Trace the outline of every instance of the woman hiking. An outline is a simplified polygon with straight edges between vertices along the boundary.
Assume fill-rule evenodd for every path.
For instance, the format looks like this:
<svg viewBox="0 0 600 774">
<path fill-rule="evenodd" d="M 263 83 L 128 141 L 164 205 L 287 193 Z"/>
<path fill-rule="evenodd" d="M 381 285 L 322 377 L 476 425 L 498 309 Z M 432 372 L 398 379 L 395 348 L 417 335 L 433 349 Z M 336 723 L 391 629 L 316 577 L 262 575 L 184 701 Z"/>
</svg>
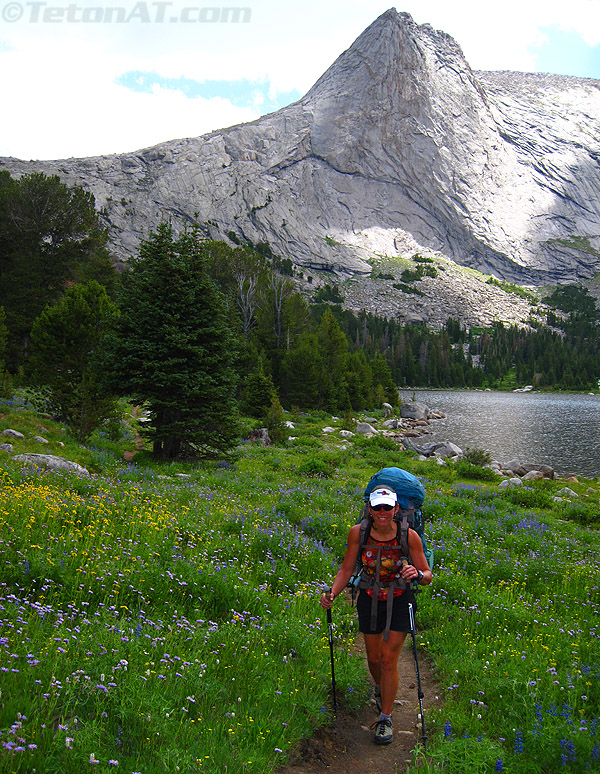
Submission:
<svg viewBox="0 0 600 774">
<path fill-rule="evenodd" d="M 408 528 L 407 545 L 402 546 L 399 524 L 395 517 L 402 514 L 396 493 L 385 485 L 371 491 L 368 501 L 368 528 L 361 547 L 361 523 L 350 528 L 345 556 L 331 588 L 320 596 L 320 604 L 325 610 L 330 609 L 333 601 L 346 587 L 355 570 L 358 560 L 362 568 L 362 579 L 357 604 L 359 630 L 364 637 L 369 670 L 375 684 L 375 701 L 380 713 L 379 720 L 375 722 L 374 742 L 379 745 L 392 743 L 393 737 L 391 715 L 398 688 L 398 659 L 408 632 L 411 628 L 408 605 L 410 601 L 416 607 L 412 583 L 426 585 L 432 582 L 432 573 L 424 553 L 421 539 L 414 529 Z M 403 499 L 404 511 L 414 510 L 414 503 Z"/>
</svg>

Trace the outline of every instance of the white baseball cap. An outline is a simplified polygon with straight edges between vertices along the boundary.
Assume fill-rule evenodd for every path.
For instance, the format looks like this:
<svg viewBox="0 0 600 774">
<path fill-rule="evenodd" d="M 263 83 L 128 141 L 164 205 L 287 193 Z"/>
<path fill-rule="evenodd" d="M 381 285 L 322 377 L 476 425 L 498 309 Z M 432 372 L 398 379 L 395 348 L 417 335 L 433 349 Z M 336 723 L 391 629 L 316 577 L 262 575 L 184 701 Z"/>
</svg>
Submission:
<svg viewBox="0 0 600 774">
<path fill-rule="evenodd" d="M 389 489 L 385 488 L 380 488 L 372 491 L 369 499 L 371 507 L 382 504 L 386 504 L 392 506 L 396 505 L 397 501 L 396 493 Z"/>
</svg>

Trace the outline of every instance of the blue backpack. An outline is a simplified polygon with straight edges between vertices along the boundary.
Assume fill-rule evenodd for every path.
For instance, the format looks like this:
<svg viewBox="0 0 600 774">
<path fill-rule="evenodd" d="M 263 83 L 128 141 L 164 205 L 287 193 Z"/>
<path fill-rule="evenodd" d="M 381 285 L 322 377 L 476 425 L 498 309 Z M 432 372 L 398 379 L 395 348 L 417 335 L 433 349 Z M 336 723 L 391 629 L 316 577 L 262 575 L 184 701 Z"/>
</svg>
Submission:
<svg viewBox="0 0 600 774">
<path fill-rule="evenodd" d="M 380 470 L 372 476 L 364 491 L 365 504 L 361 512 L 360 520 L 361 526 L 361 535 L 360 546 L 364 545 L 370 525 L 368 514 L 368 502 L 371 491 L 379 486 L 385 486 L 395 491 L 400 509 L 395 519 L 400 523 L 403 541 L 408 527 L 414 529 L 421 539 L 425 556 L 431 569 L 433 569 L 434 559 L 433 549 L 428 548 L 424 533 L 424 521 L 421 509 L 425 496 L 425 489 L 421 481 L 413 474 L 403 469 L 396 467 L 388 467 Z"/>
<path fill-rule="evenodd" d="M 403 560 L 409 561 L 408 529 L 413 528 L 421 539 L 425 556 L 431 570 L 433 566 L 433 550 L 428 548 L 424 536 L 423 516 L 421 510 L 425 495 L 425 490 L 420 480 L 411 473 L 397 467 L 383 468 L 372 476 L 364 492 L 365 503 L 360 516 L 360 526 L 359 547 L 355 571 L 348 584 L 352 589 L 352 598 L 354 603 L 356 593 L 359 587 L 373 589 L 371 612 L 371 625 L 374 629 L 377 611 L 377 601 L 380 589 L 387 589 L 387 619 L 384 640 L 388 639 L 392 610 L 393 588 L 406 588 L 407 584 L 400 577 L 387 582 L 380 581 L 381 546 L 369 544 L 372 519 L 368 510 L 369 495 L 373 489 L 384 486 L 394 491 L 400 508 L 396 516 L 398 549 Z M 364 549 L 372 549 L 378 553 L 376 575 L 373 577 L 363 572 L 362 558 Z"/>
</svg>

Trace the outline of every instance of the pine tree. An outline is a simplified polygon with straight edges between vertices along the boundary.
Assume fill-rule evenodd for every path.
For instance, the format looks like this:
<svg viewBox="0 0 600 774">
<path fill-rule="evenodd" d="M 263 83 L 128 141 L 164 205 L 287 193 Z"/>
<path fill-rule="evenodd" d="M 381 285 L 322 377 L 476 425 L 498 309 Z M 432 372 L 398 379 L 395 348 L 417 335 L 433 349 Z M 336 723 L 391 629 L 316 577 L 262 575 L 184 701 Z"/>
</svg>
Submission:
<svg viewBox="0 0 600 774">
<path fill-rule="evenodd" d="M 238 436 L 238 424 L 234 399 L 237 377 L 234 367 L 237 345 L 232 329 L 226 301 L 207 272 L 200 239 L 196 232 L 186 233 L 175 241 L 170 224 L 162 224 L 141 247 L 139 256 L 132 261 L 131 270 L 125 275 L 119 303 L 120 317 L 110 341 L 111 365 L 114 380 L 123 394 L 129 395 L 149 410 L 150 423 L 144 434 L 152 441 L 154 454 L 157 458 L 172 459 L 182 455 L 216 457 L 230 452 Z"/>
<path fill-rule="evenodd" d="M 282 400 L 287 407 L 297 406 L 308 409 L 320 408 L 320 394 L 322 366 L 317 337 L 314 333 L 306 333 L 301 336 L 296 345 L 286 352 L 281 364 L 280 373 L 280 392 Z"/>
<path fill-rule="evenodd" d="M 84 286 L 77 285 L 70 287 L 60 301 L 47 307 L 35 321 L 31 331 L 31 352 L 29 366 L 32 377 L 36 383 L 50 387 L 52 400 L 59 417 L 67 423 L 79 440 L 85 440 L 102 421 L 113 415 L 115 410 L 115 397 L 103 386 L 100 365 L 96 357 L 103 333 L 103 327 L 116 311 L 116 306 L 109 298 L 104 288 L 93 280 Z"/>
<path fill-rule="evenodd" d="M 330 411 L 345 410 L 350 408 L 346 381 L 348 360 L 348 342 L 338 323 L 332 311 L 328 308 L 324 313 L 317 330 L 322 371 L 321 376 L 321 393 L 323 406 Z"/>
<path fill-rule="evenodd" d="M 287 439 L 289 432 L 285 424 L 285 420 L 283 410 L 278 398 L 275 396 L 265 416 L 265 423 L 268 431 L 269 437 L 273 443 L 284 443 Z"/>
<path fill-rule="evenodd" d="M 3 371 L 5 366 L 5 360 L 8 336 L 8 331 L 6 325 L 6 314 L 3 306 L 0 306 L 0 371 Z"/>
<path fill-rule="evenodd" d="M 367 361 L 364 349 L 350 354 L 348 364 L 348 369 L 346 376 L 348 387 L 348 392 L 351 406 L 354 410 L 363 409 L 368 409 L 374 407 L 375 403 L 373 388 L 373 376 L 372 371 Z"/>
<path fill-rule="evenodd" d="M 386 359 L 381 353 L 376 353 L 370 364 L 373 375 L 373 381 L 377 403 L 387 402 L 394 406 L 399 404 L 399 398 L 398 389 L 392 378 L 390 369 Z"/>
<path fill-rule="evenodd" d="M 241 409 L 243 413 L 255 418 L 259 418 L 264 417 L 277 397 L 277 393 L 270 374 L 265 374 L 261 358 L 258 367 L 246 378 L 242 392 L 241 401 Z"/>
<path fill-rule="evenodd" d="M 4 304 L 9 335 L 8 348 L 8 363 L 14 371 L 28 355 L 28 339 L 32 324 L 48 304 L 53 303 L 61 297 L 69 283 L 95 279 L 103 285 L 114 286 L 116 274 L 110 263 L 106 247 L 108 235 L 101 225 L 95 209 L 93 196 L 79 187 L 69 188 L 56 176 L 48 177 L 40 173 L 33 173 L 14 180 L 4 170 L 0 175 L 0 304 Z"/>
</svg>

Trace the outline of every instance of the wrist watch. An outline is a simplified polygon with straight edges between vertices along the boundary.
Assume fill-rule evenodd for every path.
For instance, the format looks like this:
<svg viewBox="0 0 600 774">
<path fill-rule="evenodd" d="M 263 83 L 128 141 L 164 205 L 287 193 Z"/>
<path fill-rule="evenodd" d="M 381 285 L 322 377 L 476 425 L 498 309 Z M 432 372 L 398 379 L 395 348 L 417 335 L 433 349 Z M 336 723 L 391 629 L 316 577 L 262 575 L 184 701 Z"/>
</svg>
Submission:
<svg viewBox="0 0 600 774">
<path fill-rule="evenodd" d="M 424 572 L 419 569 L 418 568 L 417 573 L 418 573 L 416 581 L 420 584 L 424 576 Z"/>
</svg>

